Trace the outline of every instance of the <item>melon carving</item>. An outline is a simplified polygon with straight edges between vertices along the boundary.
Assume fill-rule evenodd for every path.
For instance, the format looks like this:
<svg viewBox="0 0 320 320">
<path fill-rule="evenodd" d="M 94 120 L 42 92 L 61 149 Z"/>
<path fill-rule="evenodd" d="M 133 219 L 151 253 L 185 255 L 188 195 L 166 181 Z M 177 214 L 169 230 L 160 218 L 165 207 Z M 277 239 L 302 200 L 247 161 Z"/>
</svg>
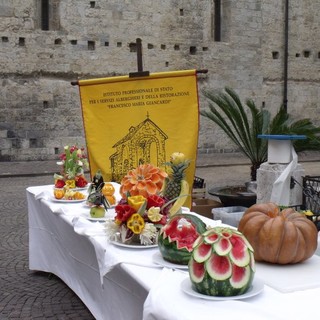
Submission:
<svg viewBox="0 0 320 320">
<path fill-rule="evenodd" d="M 255 262 L 253 253 L 253 249 L 245 237 L 241 233 L 234 229 L 222 227 L 215 227 L 202 234 L 195 242 L 193 246 L 194 247 L 191 258 L 189 262 L 189 274 L 192 285 L 195 290 L 202 294 L 213 296 L 233 296 L 243 294 L 251 287 L 255 272 Z"/>
<path fill-rule="evenodd" d="M 174 263 L 183 265 L 187 265 L 189 261 L 193 248 L 193 244 L 200 234 L 206 231 L 206 225 L 201 219 L 196 216 L 189 214 L 175 214 L 166 224 L 161 230 L 158 237 L 158 244 L 160 252 L 164 260 Z"/>
</svg>

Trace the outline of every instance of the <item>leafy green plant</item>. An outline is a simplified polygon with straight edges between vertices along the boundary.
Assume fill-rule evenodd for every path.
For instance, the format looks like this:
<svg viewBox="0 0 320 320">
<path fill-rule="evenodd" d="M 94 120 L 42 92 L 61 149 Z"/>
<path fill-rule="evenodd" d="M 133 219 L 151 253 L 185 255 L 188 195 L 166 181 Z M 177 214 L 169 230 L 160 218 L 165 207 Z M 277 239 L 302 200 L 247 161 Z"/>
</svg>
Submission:
<svg viewBox="0 0 320 320">
<path fill-rule="evenodd" d="M 297 152 L 309 150 L 320 150 L 320 142 L 318 134 L 320 131 L 320 127 L 314 126 L 309 119 L 303 119 L 294 121 L 282 106 L 272 119 L 270 111 L 258 108 L 252 99 L 247 99 L 244 105 L 238 95 L 233 89 L 226 87 L 224 91 L 204 90 L 203 93 L 209 102 L 209 110 L 204 110 L 200 111 L 201 115 L 211 120 L 221 128 L 245 156 L 247 156 L 251 163 L 251 180 L 256 181 L 256 172 L 262 163 L 267 161 L 267 140 L 258 138 L 258 134 L 284 134 L 307 135 L 307 140 L 298 140 L 292 141 Z"/>
</svg>

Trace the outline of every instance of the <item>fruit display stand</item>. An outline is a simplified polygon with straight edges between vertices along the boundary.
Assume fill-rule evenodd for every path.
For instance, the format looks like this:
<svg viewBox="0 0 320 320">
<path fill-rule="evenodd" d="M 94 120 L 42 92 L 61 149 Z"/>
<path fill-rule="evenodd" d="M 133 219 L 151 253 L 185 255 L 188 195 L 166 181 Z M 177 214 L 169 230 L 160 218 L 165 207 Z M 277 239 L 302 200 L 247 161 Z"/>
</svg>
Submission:
<svg viewBox="0 0 320 320">
<path fill-rule="evenodd" d="M 157 262 L 154 258 L 159 252 L 158 247 L 144 248 L 129 248 L 108 242 L 103 231 L 103 223 L 90 221 L 82 215 L 85 209 L 83 203 L 60 203 L 45 195 L 52 192 L 53 186 L 27 187 L 27 195 L 29 226 L 29 269 L 55 274 L 78 295 L 97 320 L 115 319 L 120 320 L 160 320 L 177 319 L 190 320 L 222 317 L 228 319 L 241 318 L 258 320 L 314 319 L 318 311 L 318 302 L 320 294 L 320 279 L 318 275 L 320 268 L 320 257 L 315 255 L 301 264 L 284 266 L 257 263 L 255 278 L 264 282 L 263 291 L 255 292 L 257 283 L 253 281 L 253 295 L 241 298 L 217 299 L 220 297 L 202 297 L 193 292 L 184 290 L 183 283 L 189 278 L 188 271 Z M 214 227 L 218 222 L 193 213 L 199 217 L 208 225 Z M 112 215 L 112 209 L 108 214 Z"/>
</svg>

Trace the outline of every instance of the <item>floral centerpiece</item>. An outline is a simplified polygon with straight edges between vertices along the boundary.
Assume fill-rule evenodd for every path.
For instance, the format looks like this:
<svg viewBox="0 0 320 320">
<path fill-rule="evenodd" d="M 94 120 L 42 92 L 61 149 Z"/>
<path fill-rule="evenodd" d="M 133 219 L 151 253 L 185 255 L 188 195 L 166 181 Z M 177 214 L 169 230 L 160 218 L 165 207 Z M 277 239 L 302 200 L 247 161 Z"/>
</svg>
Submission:
<svg viewBox="0 0 320 320">
<path fill-rule="evenodd" d="M 157 244 L 158 234 L 162 226 L 165 225 L 171 215 L 177 213 L 181 208 L 187 196 L 186 182 L 182 173 L 188 166 L 184 164 L 190 162 L 185 159 L 184 155 L 177 160 L 176 153 L 171 156 L 170 163 L 166 163 L 169 167 L 168 173 L 165 171 L 151 164 L 143 164 L 135 169 L 129 171 L 122 179 L 120 188 L 121 200 L 115 208 L 115 219 L 106 221 L 106 231 L 110 240 L 116 241 L 127 244 L 133 244 L 150 245 Z M 172 197 L 174 187 L 178 188 L 176 196 Z M 167 191 L 170 187 L 170 192 Z"/>
<path fill-rule="evenodd" d="M 84 175 L 84 168 L 88 168 L 89 164 L 87 158 L 84 148 L 79 148 L 75 146 L 64 146 L 64 152 L 60 156 L 60 161 L 56 163 L 61 166 L 61 170 L 59 174 L 54 174 L 55 186 L 57 188 L 62 188 L 66 187 L 71 188 L 81 188 L 85 187 L 88 183 Z"/>
<path fill-rule="evenodd" d="M 127 244 L 133 244 L 150 245 L 157 244 L 158 233 L 161 227 L 167 222 L 168 212 L 167 208 L 170 204 L 162 197 L 155 194 L 147 196 L 147 198 L 141 195 L 129 196 L 125 199 L 122 199 L 120 202 L 115 208 L 116 215 L 114 220 L 106 220 L 106 230 L 111 240 Z"/>
</svg>

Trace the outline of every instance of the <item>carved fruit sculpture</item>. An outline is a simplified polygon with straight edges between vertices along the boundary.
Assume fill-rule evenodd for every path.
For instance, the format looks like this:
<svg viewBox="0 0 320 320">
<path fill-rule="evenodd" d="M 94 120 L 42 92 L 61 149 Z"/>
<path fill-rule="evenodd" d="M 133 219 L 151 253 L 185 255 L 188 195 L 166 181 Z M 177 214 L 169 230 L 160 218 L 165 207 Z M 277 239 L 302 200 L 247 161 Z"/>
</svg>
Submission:
<svg viewBox="0 0 320 320">
<path fill-rule="evenodd" d="M 222 227 L 215 227 L 205 232 L 194 242 L 192 255 L 188 264 L 189 270 L 189 274 L 192 285 L 195 290 L 203 294 L 211 296 L 234 296 L 244 294 L 251 287 L 255 272 L 255 262 L 253 253 L 253 249 L 248 241 L 241 233 L 234 229 Z"/>
<path fill-rule="evenodd" d="M 126 198 L 128 191 L 131 196 L 140 195 L 144 196 L 146 198 L 151 195 L 159 193 L 163 185 L 164 180 L 167 176 L 167 173 L 159 168 L 154 166 L 151 164 L 143 164 L 135 169 L 129 171 L 123 178 L 121 182 L 120 193 L 122 198 Z"/>
<path fill-rule="evenodd" d="M 199 235 L 206 231 L 206 225 L 201 219 L 196 216 L 189 214 L 175 214 L 161 229 L 158 238 L 158 244 L 160 252 L 164 260 L 174 263 L 183 265 L 187 265 L 191 255 L 193 243 L 197 239 Z"/>
<path fill-rule="evenodd" d="M 189 184 L 186 179 L 186 171 L 189 166 L 191 161 L 187 159 L 183 153 L 179 152 L 174 152 L 170 157 L 170 162 L 166 163 L 169 173 L 164 182 L 163 187 L 161 192 L 163 196 L 169 200 L 176 199 L 173 206 L 170 208 L 169 212 L 171 216 L 179 212 L 181 212 L 181 208 L 185 202 L 190 192 Z"/>
<path fill-rule="evenodd" d="M 107 200 L 111 206 L 116 204 L 116 198 L 114 194 L 115 193 L 115 189 L 112 183 L 108 182 L 105 182 L 103 187 L 102 188 L 102 193 Z"/>
<path fill-rule="evenodd" d="M 61 189 L 59 188 L 55 188 L 54 191 L 54 195 L 56 199 L 62 199 L 64 197 L 64 193 L 65 193 L 63 188 Z"/>
<path fill-rule="evenodd" d="M 238 230 L 244 234 L 254 249 L 255 261 L 263 261 L 276 264 L 293 264 L 301 262 L 311 257 L 317 248 L 317 237 L 318 233 L 314 223 L 307 219 L 304 214 L 297 212 L 293 208 L 288 208 L 281 210 L 275 203 L 266 203 L 262 204 L 256 204 L 247 209 L 239 223 Z"/>
</svg>

